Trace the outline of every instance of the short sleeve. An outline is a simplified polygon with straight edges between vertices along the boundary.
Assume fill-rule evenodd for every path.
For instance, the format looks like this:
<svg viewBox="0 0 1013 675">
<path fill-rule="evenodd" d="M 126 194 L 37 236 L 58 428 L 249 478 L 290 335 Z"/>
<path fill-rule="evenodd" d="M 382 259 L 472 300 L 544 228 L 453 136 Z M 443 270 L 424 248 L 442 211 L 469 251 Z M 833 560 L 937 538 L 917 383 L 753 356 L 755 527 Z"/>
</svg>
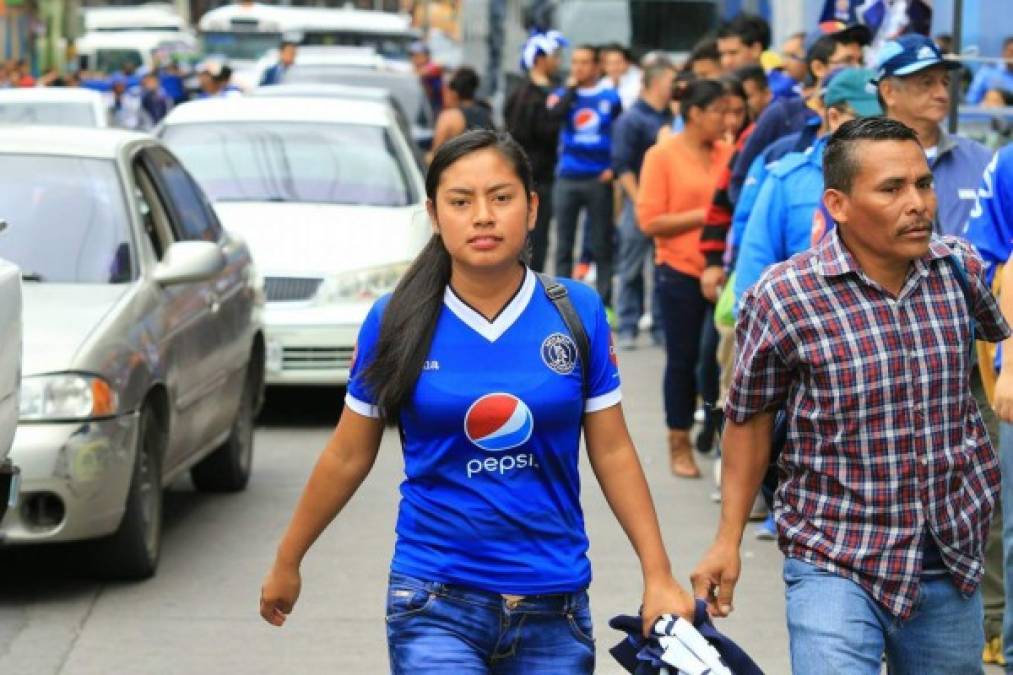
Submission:
<svg viewBox="0 0 1013 675">
<path fill-rule="evenodd" d="M 793 377 L 791 369 L 786 362 L 779 343 L 786 339 L 783 325 L 764 293 L 766 277 L 743 294 L 736 329 L 737 356 L 734 363 L 731 386 L 725 405 L 725 417 L 741 425 L 757 414 L 780 407 L 786 399 Z"/>
<path fill-rule="evenodd" d="M 983 260 L 971 244 L 960 238 L 947 238 L 947 243 L 952 247 L 959 248 L 962 261 L 971 285 L 976 338 L 990 342 L 999 342 L 1010 336 L 1010 328 L 1003 316 L 998 302 L 987 283 Z"/>
<path fill-rule="evenodd" d="M 621 400 L 620 379 L 616 354 L 611 331 L 603 304 L 595 293 L 593 321 L 584 320 L 588 330 L 590 352 L 589 383 L 585 405 L 585 413 L 593 413 L 617 405 Z"/>
<path fill-rule="evenodd" d="M 385 297 L 378 300 L 370 310 L 360 329 L 353 354 L 345 400 L 346 407 L 363 416 L 379 419 L 380 415 L 375 398 L 364 378 L 364 372 L 374 357 L 379 337 L 383 311 L 389 298 Z"/>
</svg>

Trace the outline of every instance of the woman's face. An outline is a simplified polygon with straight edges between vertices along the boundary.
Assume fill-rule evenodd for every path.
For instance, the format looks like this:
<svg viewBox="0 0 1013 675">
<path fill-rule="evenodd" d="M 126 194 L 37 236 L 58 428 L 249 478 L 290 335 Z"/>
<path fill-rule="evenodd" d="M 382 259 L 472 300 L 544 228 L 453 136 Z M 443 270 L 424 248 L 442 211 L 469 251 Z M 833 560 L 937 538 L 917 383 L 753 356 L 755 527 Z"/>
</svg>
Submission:
<svg viewBox="0 0 1013 675">
<path fill-rule="evenodd" d="M 694 107 L 690 114 L 690 122 L 697 130 L 703 140 L 713 142 L 724 138 L 726 131 L 726 116 L 728 105 L 728 97 L 723 97 L 714 101 L 705 107 Z"/>
<path fill-rule="evenodd" d="M 726 136 L 735 139 L 740 131 L 744 128 L 747 114 L 747 105 L 746 100 L 737 96 L 728 96 L 726 99 L 726 109 L 724 117 L 725 130 Z"/>
<path fill-rule="evenodd" d="M 528 232 L 534 228 L 537 211 L 537 194 L 527 194 L 511 163 L 495 148 L 485 148 L 459 159 L 444 170 L 439 182 L 435 199 L 427 204 L 433 224 L 455 264 L 478 268 L 486 268 L 516 264 L 526 244 Z"/>
</svg>

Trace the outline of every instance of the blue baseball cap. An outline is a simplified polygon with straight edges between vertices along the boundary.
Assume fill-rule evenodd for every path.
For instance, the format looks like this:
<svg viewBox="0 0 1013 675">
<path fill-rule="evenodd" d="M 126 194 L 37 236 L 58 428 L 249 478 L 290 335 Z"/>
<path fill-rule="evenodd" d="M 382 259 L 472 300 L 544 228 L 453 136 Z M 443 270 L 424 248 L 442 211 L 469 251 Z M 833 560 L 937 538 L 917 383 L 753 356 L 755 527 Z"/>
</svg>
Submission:
<svg viewBox="0 0 1013 675">
<path fill-rule="evenodd" d="M 946 59 L 935 42 L 925 36 L 911 33 L 901 36 L 884 44 L 880 51 L 876 67 L 876 76 L 872 83 L 877 85 L 884 77 L 904 77 L 933 66 L 941 65 L 950 70 L 959 69 L 961 65 L 956 61 Z"/>
</svg>

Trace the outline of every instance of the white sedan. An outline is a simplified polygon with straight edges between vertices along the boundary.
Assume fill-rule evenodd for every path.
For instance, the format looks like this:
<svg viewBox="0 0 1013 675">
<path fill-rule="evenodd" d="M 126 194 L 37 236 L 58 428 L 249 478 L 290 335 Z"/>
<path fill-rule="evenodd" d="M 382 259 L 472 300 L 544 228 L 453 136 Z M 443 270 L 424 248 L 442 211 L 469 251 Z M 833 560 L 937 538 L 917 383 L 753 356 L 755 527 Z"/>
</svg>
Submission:
<svg viewBox="0 0 1013 675">
<path fill-rule="evenodd" d="M 18 395 L 20 387 L 21 369 L 22 334 L 21 281 L 19 268 L 0 258 L 0 522 L 9 506 L 13 506 L 18 494 L 18 471 L 8 456 L 14 439 L 18 416 Z M 0 221 L 0 237 L 6 227 L 6 221 Z"/>
<path fill-rule="evenodd" d="M 380 102 L 282 97 L 211 99 L 183 104 L 170 113 L 158 133 L 204 188 L 224 226 L 240 234 L 248 242 L 259 271 L 266 279 L 267 383 L 278 385 L 333 385 L 346 383 L 358 330 L 374 300 L 391 289 L 432 234 L 424 208 L 423 178 L 390 107 Z"/>
<path fill-rule="evenodd" d="M 53 87 L 30 87 L 32 88 L 0 89 L 0 124 L 14 124 L 51 125 L 102 128 L 109 126 L 108 104 L 99 92 L 81 88 Z"/>
</svg>

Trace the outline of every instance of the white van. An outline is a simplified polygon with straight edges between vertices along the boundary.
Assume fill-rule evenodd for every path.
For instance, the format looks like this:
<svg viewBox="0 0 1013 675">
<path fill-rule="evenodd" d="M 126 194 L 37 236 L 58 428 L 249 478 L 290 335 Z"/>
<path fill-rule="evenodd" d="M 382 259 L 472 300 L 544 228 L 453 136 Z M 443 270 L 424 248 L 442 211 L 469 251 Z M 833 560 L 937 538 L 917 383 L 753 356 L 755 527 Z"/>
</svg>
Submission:
<svg viewBox="0 0 1013 675">
<path fill-rule="evenodd" d="M 78 39 L 75 44 L 80 69 L 85 71 L 114 72 L 122 69 L 125 63 L 130 63 L 137 69 L 151 69 L 159 59 L 163 61 L 173 54 L 195 54 L 199 47 L 196 38 L 188 32 L 172 31 L 126 30 L 101 30 L 87 33 Z"/>
<path fill-rule="evenodd" d="M 191 32 L 184 19 L 171 4 L 153 2 L 131 6 L 87 7 L 81 10 L 85 32 L 108 31 L 130 31 Z"/>
</svg>

